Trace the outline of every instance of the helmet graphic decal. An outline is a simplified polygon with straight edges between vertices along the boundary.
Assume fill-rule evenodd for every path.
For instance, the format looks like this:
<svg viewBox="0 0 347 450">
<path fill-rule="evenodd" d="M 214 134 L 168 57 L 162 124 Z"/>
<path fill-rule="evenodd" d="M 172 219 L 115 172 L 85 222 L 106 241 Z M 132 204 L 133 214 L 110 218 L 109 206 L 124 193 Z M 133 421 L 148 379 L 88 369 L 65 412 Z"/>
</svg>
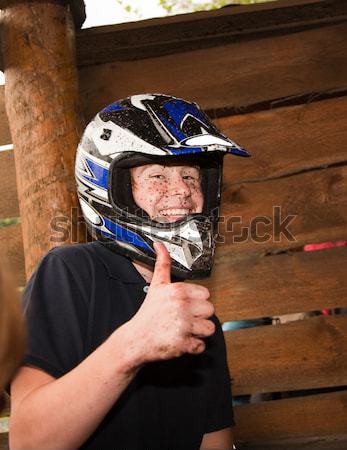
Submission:
<svg viewBox="0 0 347 450">
<path fill-rule="evenodd" d="M 118 240 L 130 244 L 141 247 L 153 253 L 154 253 L 153 249 L 137 234 L 127 228 L 113 222 L 105 217 L 105 226 L 107 230 L 103 230 L 103 233 L 110 233 Z"/>
<path fill-rule="evenodd" d="M 83 162 L 85 169 L 85 174 L 80 173 L 83 180 L 88 181 L 98 187 L 106 190 L 107 188 L 108 172 L 108 168 L 105 168 L 100 165 L 96 163 L 90 159 L 84 158 Z"/>
<path fill-rule="evenodd" d="M 102 122 L 103 129 L 101 131 L 98 126 L 94 128 L 91 133 L 91 137 L 100 154 L 103 156 L 109 156 L 112 158 L 116 156 L 119 152 L 124 150 L 145 153 L 149 153 L 161 155 L 166 153 L 165 152 L 152 145 L 149 144 L 141 139 L 130 131 L 121 127 L 110 121 L 106 122 Z M 103 137 L 105 124 L 109 131 L 110 137 L 106 141 Z"/>
<path fill-rule="evenodd" d="M 80 150 L 76 159 L 76 176 L 78 184 L 83 191 L 85 195 L 94 197 L 103 201 L 108 200 L 107 187 L 109 171 L 109 164 L 86 153 Z"/>
<path fill-rule="evenodd" d="M 146 105 L 142 102 L 145 100 L 151 100 L 155 99 L 155 95 L 147 94 L 143 95 L 134 95 L 130 98 L 132 105 L 144 111 L 146 111 Z"/>
</svg>

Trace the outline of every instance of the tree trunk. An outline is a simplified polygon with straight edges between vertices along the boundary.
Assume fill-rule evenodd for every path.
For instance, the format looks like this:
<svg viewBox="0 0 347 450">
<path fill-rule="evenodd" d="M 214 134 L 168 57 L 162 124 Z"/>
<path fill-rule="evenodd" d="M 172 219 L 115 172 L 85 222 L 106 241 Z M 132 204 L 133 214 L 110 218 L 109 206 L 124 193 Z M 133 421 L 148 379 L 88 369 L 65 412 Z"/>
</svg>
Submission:
<svg viewBox="0 0 347 450">
<path fill-rule="evenodd" d="M 26 273 L 28 278 L 39 260 L 50 248 L 71 242 L 71 222 L 72 212 L 77 204 L 74 179 L 74 155 L 82 129 L 82 118 L 79 110 L 77 73 L 75 61 L 75 52 L 74 29 L 70 13 L 64 3 L 25 2 L 8 6 L 2 13 L 2 48 L 6 80 L 5 89 L 5 102 L 14 148 L 18 195 L 22 226 Z"/>
</svg>

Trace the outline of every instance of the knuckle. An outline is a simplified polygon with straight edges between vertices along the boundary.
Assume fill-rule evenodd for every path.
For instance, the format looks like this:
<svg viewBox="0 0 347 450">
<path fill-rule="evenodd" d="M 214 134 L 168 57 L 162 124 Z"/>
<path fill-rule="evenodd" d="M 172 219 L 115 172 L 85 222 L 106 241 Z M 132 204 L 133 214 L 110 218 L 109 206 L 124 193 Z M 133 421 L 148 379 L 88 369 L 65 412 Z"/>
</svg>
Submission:
<svg viewBox="0 0 347 450">
<path fill-rule="evenodd" d="M 206 346 L 204 342 L 200 339 L 192 339 L 190 345 L 190 347 L 189 352 L 193 354 L 197 354 L 201 353 L 205 350 Z"/>
<path fill-rule="evenodd" d="M 214 305 L 209 301 L 207 301 L 206 306 L 206 312 L 208 317 L 210 317 L 210 316 L 214 315 L 215 311 Z"/>
<path fill-rule="evenodd" d="M 205 299 L 206 297 L 207 301 L 211 296 L 210 291 L 206 288 L 204 288 Z"/>
<path fill-rule="evenodd" d="M 210 291 L 206 287 L 199 285 L 194 285 L 196 295 L 197 295 L 202 299 L 206 299 L 206 300 L 210 298 Z"/>
<path fill-rule="evenodd" d="M 216 327 L 214 323 L 210 320 L 209 319 L 207 326 L 208 331 L 210 335 L 214 334 L 216 329 Z"/>
<path fill-rule="evenodd" d="M 169 294 L 171 299 L 174 300 L 179 300 L 183 298 L 184 298 L 184 290 L 183 286 L 179 283 L 172 283 L 171 285 L 170 283 Z"/>
</svg>

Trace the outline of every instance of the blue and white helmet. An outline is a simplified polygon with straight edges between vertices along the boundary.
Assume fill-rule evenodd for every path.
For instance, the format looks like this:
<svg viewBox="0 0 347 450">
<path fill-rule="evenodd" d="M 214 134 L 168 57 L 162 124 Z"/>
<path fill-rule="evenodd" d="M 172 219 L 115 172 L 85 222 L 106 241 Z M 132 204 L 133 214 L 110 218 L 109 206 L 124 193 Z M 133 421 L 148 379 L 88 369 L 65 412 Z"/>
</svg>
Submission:
<svg viewBox="0 0 347 450">
<path fill-rule="evenodd" d="M 134 95 L 113 103 L 98 113 L 86 128 L 78 147 L 76 162 L 76 176 L 79 201 L 90 233 L 111 249 L 132 259 L 154 265 L 156 256 L 152 244 L 158 241 L 163 243 L 169 251 L 172 261 L 172 274 L 181 278 L 202 278 L 209 275 L 212 268 L 215 245 L 216 226 L 218 221 L 222 176 L 222 163 L 224 154 L 229 153 L 240 156 L 250 156 L 248 152 L 221 133 L 201 110 L 198 105 L 170 96 L 159 94 Z M 164 223 L 152 220 L 133 200 L 129 168 L 145 164 L 177 162 L 185 161 L 200 165 L 204 198 L 203 212 L 199 214 L 191 214 L 173 223 Z"/>
</svg>

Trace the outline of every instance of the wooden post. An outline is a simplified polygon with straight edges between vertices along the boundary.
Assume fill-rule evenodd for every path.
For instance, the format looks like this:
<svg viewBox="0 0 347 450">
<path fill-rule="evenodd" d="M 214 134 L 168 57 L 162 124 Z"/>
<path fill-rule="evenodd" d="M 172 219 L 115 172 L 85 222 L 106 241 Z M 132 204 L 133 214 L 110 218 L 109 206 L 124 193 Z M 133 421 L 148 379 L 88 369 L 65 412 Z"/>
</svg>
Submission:
<svg viewBox="0 0 347 450">
<path fill-rule="evenodd" d="M 3 60 L 6 80 L 5 91 L 5 102 L 14 148 L 17 183 L 23 238 L 26 272 L 28 278 L 39 260 L 50 248 L 70 242 L 70 230 L 72 211 L 77 205 L 74 178 L 74 160 L 75 152 L 82 129 L 82 120 L 78 104 L 78 85 L 75 55 L 74 27 L 70 13 L 64 1 L 38 1 L 4 2 L 1 21 L 1 33 Z"/>
</svg>

